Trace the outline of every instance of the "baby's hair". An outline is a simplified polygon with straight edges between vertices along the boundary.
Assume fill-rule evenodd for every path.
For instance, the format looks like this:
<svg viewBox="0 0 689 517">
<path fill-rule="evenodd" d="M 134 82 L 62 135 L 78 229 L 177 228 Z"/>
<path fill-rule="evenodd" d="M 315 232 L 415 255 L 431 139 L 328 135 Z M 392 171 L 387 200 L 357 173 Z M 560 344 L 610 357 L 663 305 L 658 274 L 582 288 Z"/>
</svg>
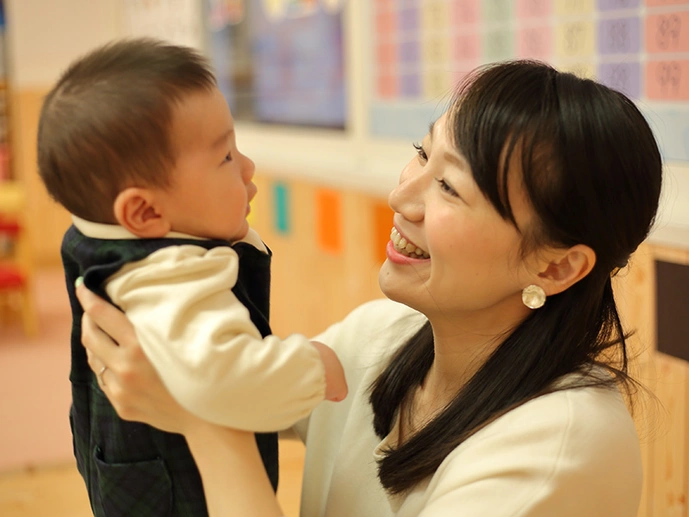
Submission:
<svg viewBox="0 0 689 517">
<path fill-rule="evenodd" d="M 217 83 L 208 61 L 193 49 L 144 38 L 112 42 L 94 50 L 71 64 L 45 98 L 40 117 L 37 144 L 39 172 L 51 196 L 72 214 L 94 222 L 114 223 L 113 204 L 120 191 L 128 186 L 154 186 L 164 188 L 170 185 L 170 171 L 174 166 L 176 155 L 171 136 L 174 107 L 188 95 L 201 91 L 210 91 Z"/>
</svg>

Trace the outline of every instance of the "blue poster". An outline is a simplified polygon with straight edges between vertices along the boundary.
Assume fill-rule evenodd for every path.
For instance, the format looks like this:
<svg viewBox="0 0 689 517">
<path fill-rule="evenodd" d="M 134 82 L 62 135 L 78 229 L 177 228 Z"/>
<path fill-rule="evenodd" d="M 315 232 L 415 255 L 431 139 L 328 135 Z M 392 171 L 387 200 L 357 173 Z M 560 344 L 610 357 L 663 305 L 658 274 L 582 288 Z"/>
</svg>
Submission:
<svg viewBox="0 0 689 517">
<path fill-rule="evenodd" d="M 328 8 L 328 2 L 316 1 L 277 1 L 270 2 L 250 1 L 207 0 L 210 38 L 210 56 L 223 91 L 237 120 L 253 120 L 258 122 L 340 128 L 345 126 L 345 93 L 343 73 L 342 8 Z"/>
</svg>

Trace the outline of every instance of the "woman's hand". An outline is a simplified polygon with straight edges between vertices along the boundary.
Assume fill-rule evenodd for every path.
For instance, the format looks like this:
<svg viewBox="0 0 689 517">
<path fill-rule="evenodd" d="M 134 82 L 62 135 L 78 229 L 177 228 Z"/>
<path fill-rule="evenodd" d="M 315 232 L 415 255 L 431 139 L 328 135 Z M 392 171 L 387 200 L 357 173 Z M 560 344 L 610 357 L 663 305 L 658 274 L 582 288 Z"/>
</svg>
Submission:
<svg viewBox="0 0 689 517">
<path fill-rule="evenodd" d="M 179 405 L 168 392 L 150 362 L 141 349 L 133 326 L 124 313 L 90 291 L 82 284 L 77 287 L 76 294 L 85 312 L 82 321 L 82 342 L 87 351 L 89 364 L 98 377 L 99 385 L 110 401 L 120 417 L 124 419 L 143 422 L 168 432 L 185 433 L 190 426 L 196 426 L 198 419 Z"/>
</svg>

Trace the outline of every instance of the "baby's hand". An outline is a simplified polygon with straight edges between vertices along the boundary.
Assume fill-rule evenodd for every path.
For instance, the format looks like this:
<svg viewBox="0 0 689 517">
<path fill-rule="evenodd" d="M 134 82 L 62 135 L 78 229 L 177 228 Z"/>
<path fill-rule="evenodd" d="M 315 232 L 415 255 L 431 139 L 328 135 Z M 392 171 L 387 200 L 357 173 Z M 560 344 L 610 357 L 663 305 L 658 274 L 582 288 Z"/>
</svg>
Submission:
<svg viewBox="0 0 689 517">
<path fill-rule="evenodd" d="M 325 398 L 326 400 L 338 402 L 344 400 L 348 393 L 348 389 L 343 368 L 337 356 L 333 350 L 323 343 L 316 341 L 311 341 L 318 351 L 325 368 L 326 380 L 326 391 Z"/>
</svg>

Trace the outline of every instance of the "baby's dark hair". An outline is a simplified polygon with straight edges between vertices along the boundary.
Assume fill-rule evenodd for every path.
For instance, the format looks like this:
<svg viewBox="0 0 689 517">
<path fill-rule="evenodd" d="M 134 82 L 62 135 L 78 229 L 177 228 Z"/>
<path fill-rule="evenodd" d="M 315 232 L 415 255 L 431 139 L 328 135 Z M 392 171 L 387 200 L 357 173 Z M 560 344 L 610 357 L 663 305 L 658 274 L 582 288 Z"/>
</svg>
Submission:
<svg viewBox="0 0 689 517">
<path fill-rule="evenodd" d="M 72 63 L 46 97 L 40 115 L 37 144 L 39 173 L 50 195 L 74 215 L 95 222 L 114 223 L 113 203 L 121 190 L 129 186 L 148 186 L 167 187 L 170 183 L 170 171 L 174 166 L 176 154 L 171 138 L 171 130 L 175 106 L 191 93 L 211 90 L 217 83 L 208 61 L 193 49 L 144 38 L 116 41 L 96 49 Z"/>
</svg>

